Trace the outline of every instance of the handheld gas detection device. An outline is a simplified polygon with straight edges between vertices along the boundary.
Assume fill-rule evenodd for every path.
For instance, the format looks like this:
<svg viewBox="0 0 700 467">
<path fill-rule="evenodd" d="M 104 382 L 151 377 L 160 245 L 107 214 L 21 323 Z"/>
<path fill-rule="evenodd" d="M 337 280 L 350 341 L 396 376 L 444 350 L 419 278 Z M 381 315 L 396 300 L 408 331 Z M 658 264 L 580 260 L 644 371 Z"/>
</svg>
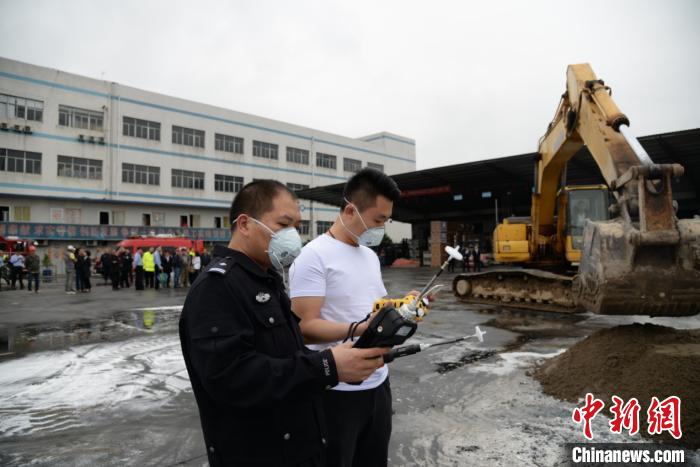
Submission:
<svg viewBox="0 0 700 467">
<path fill-rule="evenodd" d="M 353 346 L 357 348 L 390 347 L 403 344 L 406 340 L 414 334 L 417 328 L 417 322 L 421 320 L 427 311 L 427 303 L 426 298 L 443 285 L 433 285 L 452 259 L 462 260 L 462 256 L 456 248 L 447 245 L 446 250 L 448 257 L 439 270 L 417 296 L 409 295 L 401 299 L 386 299 L 378 300 L 374 305 L 374 310 L 379 309 L 378 313 L 372 320 L 367 329 L 359 338 Z"/>
</svg>

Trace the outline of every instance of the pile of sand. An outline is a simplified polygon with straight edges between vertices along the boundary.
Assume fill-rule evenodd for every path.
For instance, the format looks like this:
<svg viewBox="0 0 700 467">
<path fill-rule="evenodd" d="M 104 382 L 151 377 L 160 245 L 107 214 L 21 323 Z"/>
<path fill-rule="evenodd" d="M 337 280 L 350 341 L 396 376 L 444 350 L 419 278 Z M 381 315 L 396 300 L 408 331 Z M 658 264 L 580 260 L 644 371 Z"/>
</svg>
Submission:
<svg viewBox="0 0 700 467">
<path fill-rule="evenodd" d="M 573 402 L 583 398 L 588 391 L 606 403 L 603 413 L 610 418 L 611 396 L 616 395 L 626 401 L 633 397 L 638 399 L 641 407 L 639 416 L 640 432 L 647 437 L 647 411 L 652 395 L 662 400 L 671 395 L 681 397 L 681 426 L 684 436 L 677 442 L 667 432 L 654 436 L 655 440 L 681 445 L 693 449 L 700 449 L 700 329 L 690 330 L 681 330 L 649 324 L 634 324 L 599 331 L 573 346 L 568 351 L 546 362 L 534 372 L 534 376 L 542 384 L 544 392 L 558 398 Z"/>
</svg>

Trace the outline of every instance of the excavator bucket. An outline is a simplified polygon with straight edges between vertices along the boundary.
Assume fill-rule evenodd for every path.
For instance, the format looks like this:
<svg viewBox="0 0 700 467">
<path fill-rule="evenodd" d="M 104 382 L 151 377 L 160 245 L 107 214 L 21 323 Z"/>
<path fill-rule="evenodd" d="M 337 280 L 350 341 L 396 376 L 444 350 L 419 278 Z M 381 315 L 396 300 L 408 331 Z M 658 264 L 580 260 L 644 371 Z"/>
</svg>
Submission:
<svg viewBox="0 0 700 467">
<path fill-rule="evenodd" d="M 602 314 L 668 316 L 686 316 L 700 313 L 700 220 L 678 220 L 681 237 L 678 245 L 650 245 L 636 244 L 630 241 L 629 229 L 621 221 L 588 222 L 584 230 L 584 247 L 578 274 L 574 277 L 573 286 L 574 299 L 583 309 Z"/>
<path fill-rule="evenodd" d="M 632 183 L 638 194 L 639 222 L 632 222 L 628 216 L 622 216 L 610 221 L 586 222 L 584 229 L 584 242 L 578 274 L 573 278 L 573 300 L 583 309 L 602 314 L 668 316 L 686 316 L 700 313 L 700 219 L 675 219 L 670 189 L 671 174 L 683 173 L 677 166 L 656 166 L 650 167 L 633 167 L 627 177 L 621 178 L 622 183 Z M 655 171 L 657 179 L 652 183 L 648 176 Z"/>
</svg>

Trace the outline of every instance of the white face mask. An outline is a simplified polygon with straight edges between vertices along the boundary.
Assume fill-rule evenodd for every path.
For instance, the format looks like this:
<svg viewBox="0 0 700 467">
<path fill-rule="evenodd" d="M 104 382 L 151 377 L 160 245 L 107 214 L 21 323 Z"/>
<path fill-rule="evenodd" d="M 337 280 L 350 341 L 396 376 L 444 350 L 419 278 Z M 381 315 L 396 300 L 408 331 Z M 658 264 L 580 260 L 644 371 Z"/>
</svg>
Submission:
<svg viewBox="0 0 700 467">
<path fill-rule="evenodd" d="M 359 211 L 355 206 L 346 199 L 344 200 L 353 207 L 357 213 L 365 229 L 365 230 L 359 237 L 346 227 L 342 219 L 342 215 L 339 219 L 345 230 L 356 238 L 359 245 L 370 247 L 378 246 L 384 237 L 385 231 L 385 227 L 380 227 L 368 228 Z"/>
<path fill-rule="evenodd" d="M 280 271 L 285 267 L 291 265 L 295 259 L 300 254 L 302 246 L 302 242 L 298 232 L 295 227 L 287 227 L 275 232 L 262 222 L 252 217 L 249 217 L 254 221 L 269 231 L 271 235 L 271 239 L 267 251 L 271 263 L 276 270 Z"/>
</svg>

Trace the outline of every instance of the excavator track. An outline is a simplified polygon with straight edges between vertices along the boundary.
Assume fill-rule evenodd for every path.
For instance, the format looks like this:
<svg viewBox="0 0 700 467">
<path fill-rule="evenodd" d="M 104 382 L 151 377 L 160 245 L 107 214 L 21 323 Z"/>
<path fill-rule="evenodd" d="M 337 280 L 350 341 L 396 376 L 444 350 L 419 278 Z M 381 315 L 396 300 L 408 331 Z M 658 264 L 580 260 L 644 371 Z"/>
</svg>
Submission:
<svg viewBox="0 0 700 467">
<path fill-rule="evenodd" d="M 534 269 L 512 268 L 503 268 L 483 272 L 458 274 L 453 281 L 453 291 L 459 300 L 466 303 L 496 305 L 514 308 L 562 313 L 575 313 L 583 310 L 575 304 L 572 291 L 573 277 Z"/>
</svg>

